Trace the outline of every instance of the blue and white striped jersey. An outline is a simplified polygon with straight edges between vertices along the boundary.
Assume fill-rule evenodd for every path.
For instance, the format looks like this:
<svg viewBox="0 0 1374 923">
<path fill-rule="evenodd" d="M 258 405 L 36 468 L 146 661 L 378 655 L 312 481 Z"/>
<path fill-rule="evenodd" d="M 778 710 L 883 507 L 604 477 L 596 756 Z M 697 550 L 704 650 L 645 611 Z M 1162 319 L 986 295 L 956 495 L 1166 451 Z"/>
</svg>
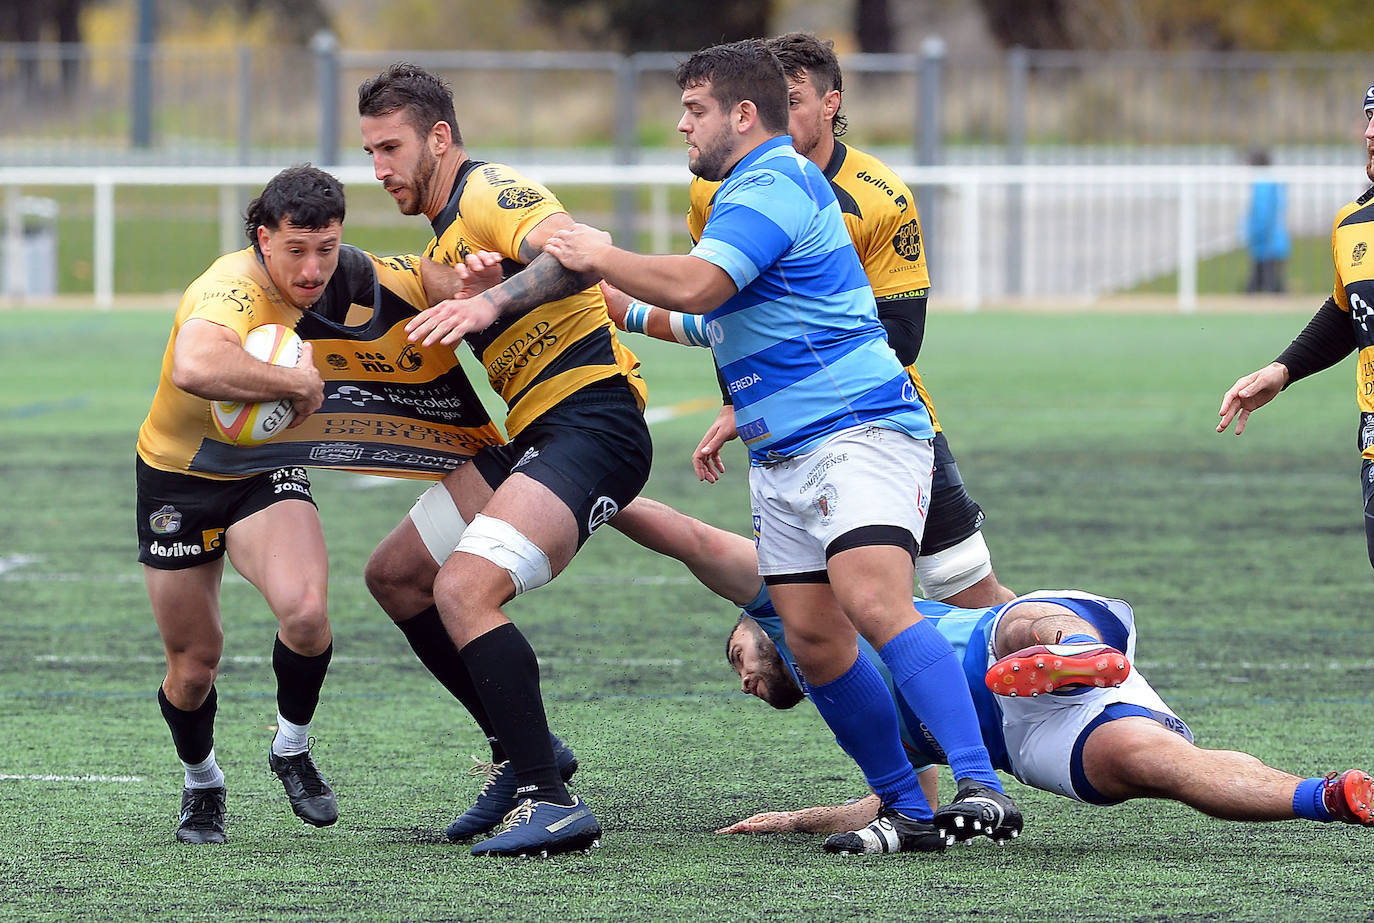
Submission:
<svg viewBox="0 0 1374 923">
<path fill-rule="evenodd" d="M 863 424 L 883 425 L 922 439 L 934 436 L 930 418 L 909 377 L 890 348 L 878 317 L 873 293 L 843 221 L 840 206 L 822 172 L 792 148 L 789 136 L 772 138 L 747 154 L 733 169 L 717 193 L 711 215 L 692 254 L 727 271 L 738 289 L 735 295 L 706 316 L 712 349 L 733 398 L 739 436 L 749 446 L 752 464 L 808 452 L 834 433 Z"/>
</svg>

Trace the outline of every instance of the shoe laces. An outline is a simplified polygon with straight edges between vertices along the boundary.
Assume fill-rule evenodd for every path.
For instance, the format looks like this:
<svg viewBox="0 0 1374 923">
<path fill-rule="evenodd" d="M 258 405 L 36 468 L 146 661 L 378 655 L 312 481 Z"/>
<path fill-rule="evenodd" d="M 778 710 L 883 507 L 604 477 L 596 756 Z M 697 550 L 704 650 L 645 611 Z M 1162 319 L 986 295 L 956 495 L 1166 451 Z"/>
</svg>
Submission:
<svg viewBox="0 0 1374 923">
<path fill-rule="evenodd" d="M 307 749 L 298 754 L 280 757 L 288 763 L 293 772 L 298 776 L 303 790 L 307 796 L 312 797 L 323 795 L 326 790 L 326 784 L 322 775 L 310 757 L 310 753 L 315 744 L 315 738 L 311 736 L 308 740 Z"/>
<path fill-rule="evenodd" d="M 503 827 L 503 832 L 511 829 L 529 821 L 534 813 L 535 808 L 533 799 L 526 798 L 504 816 L 502 821 Z"/>
<path fill-rule="evenodd" d="M 195 826 L 203 826 L 216 822 L 220 807 L 220 801 L 216 789 L 190 789 L 191 795 L 186 808 L 186 815 L 190 823 Z"/>
<path fill-rule="evenodd" d="M 475 777 L 485 777 L 479 792 L 479 797 L 486 795 L 490 789 L 494 785 L 504 772 L 510 761 L 498 763 L 480 760 L 475 755 L 471 757 L 475 765 L 468 768 L 468 774 Z"/>
</svg>

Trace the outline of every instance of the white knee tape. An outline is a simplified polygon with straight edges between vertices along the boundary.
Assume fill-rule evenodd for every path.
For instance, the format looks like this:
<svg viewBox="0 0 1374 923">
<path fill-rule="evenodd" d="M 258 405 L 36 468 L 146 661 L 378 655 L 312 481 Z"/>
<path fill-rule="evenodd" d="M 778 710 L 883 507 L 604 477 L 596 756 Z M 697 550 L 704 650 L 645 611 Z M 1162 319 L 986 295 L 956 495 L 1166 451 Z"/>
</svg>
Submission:
<svg viewBox="0 0 1374 923">
<path fill-rule="evenodd" d="M 425 546 L 437 564 L 442 565 L 455 549 L 468 525 L 457 508 L 452 497 L 442 483 L 436 483 L 420 496 L 409 512 L 409 516 Z"/>
<path fill-rule="evenodd" d="M 981 532 L 976 532 L 965 540 L 933 555 L 917 557 L 916 566 L 917 574 L 923 597 L 933 600 L 943 600 L 975 584 L 992 572 L 990 554 Z"/>
<path fill-rule="evenodd" d="M 455 550 L 481 557 L 506 570 L 514 583 L 516 595 L 543 585 L 552 579 L 551 566 L 547 555 L 536 545 L 508 523 L 479 513 L 463 533 Z"/>
</svg>

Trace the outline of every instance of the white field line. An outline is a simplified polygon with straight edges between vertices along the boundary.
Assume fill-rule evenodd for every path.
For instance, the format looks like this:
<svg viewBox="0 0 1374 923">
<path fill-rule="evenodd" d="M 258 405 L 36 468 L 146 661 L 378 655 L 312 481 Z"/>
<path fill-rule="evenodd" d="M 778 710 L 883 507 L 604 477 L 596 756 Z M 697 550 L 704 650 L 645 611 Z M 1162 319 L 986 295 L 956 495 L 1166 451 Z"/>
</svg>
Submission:
<svg viewBox="0 0 1374 923">
<path fill-rule="evenodd" d="M 679 667 L 686 662 L 680 658 L 613 658 L 550 656 L 540 656 L 539 663 L 558 666 L 587 665 L 634 668 L 647 667 Z M 144 655 L 120 656 L 96 654 L 63 655 L 55 654 L 41 654 L 32 656 L 32 662 L 40 664 L 81 665 L 163 664 L 166 659 L 160 655 Z M 331 665 L 343 664 L 356 665 L 418 665 L 418 660 L 413 657 L 379 657 L 336 655 L 331 658 Z M 253 666 L 271 665 L 272 657 L 264 655 L 236 655 L 222 657 L 220 663 L 224 665 Z"/>
<path fill-rule="evenodd" d="M 75 782 L 122 783 L 145 781 L 144 777 L 138 776 L 114 775 L 82 775 L 76 776 L 45 774 L 0 774 L 0 781 Z"/>
</svg>

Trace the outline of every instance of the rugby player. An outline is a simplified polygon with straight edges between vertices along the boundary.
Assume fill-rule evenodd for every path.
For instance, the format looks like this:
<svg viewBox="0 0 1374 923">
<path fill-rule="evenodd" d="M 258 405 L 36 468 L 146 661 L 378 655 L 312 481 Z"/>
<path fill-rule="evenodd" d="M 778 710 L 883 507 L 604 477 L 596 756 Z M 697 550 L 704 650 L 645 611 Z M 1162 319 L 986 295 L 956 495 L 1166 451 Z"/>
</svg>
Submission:
<svg viewBox="0 0 1374 923">
<path fill-rule="evenodd" d="M 1247 753 L 1196 747 L 1191 730 L 1162 700 L 1128 658 L 1134 657 L 1137 636 L 1132 609 L 1125 601 L 1070 590 L 1035 592 L 995 607 L 964 609 L 916 598 L 914 605 L 950 642 L 962 660 L 964 677 L 978 712 L 980 730 L 996 767 L 1033 787 L 1090 804 L 1109 805 L 1140 797 L 1175 800 L 1216 818 L 1241 821 L 1304 819 L 1374 826 L 1374 795 L 1369 774 L 1357 769 L 1306 779 L 1273 769 Z M 782 710 L 803 699 L 807 684 L 788 649 L 778 618 L 763 613 L 756 619 L 744 613 L 728 638 L 727 656 L 745 691 Z M 721 829 L 717 833 L 837 833 L 871 822 L 881 806 L 873 794 L 848 804 L 757 814 Z M 925 777 L 945 758 L 918 718 L 897 699 L 903 738 L 910 759 Z M 886 847 L 881 837 L 868 833 L 854 852 L 881 852 Z M 882 661 L 868 652 L 881 671 Z"/>
<path fill-rule="evenodd" d="M 1236 436 L 1245 430 L 1250 414 L 1270 401 L 1295 381 L 1333 366 L 1358 350 L 1356 405 L 1360 415 L 1356 441 L 1361 451 L 1361 478 L 1368 557 L 1374 567 L 1374 257 L 1368 256 L 1368 242 L 1374 229 L 1374 185 L 1338 211 L 1332 228 L 1331 249 L 1335 273 L 1334 291 L 1290 345 L 1270 364 L 1238 379 L 1223 396 L 1217 433 L 1225 432 L 1234 420 Z M 1368 87 L 1364 99 L 1365 132 L 1364 137 L 1366 176 L 1374 183 L 1374 86 Z"/>
<path fill-rule="evenodd" d="M 574 223 L 552 192 L 505 165 L 473 160 L 463 146 L 449 85 L 417 66 L 397 63 L 359 86 L 361 134 L 375 171 L 403 214 L 426 216 L 435 232 L 425 256 L 456 265 L 475 250 L 500 253 L 507 278 L 473 299 L 444 302 L 411 323 L 411 341 L 454 346 L 463 338 L 485 365 L 491 386 L 506 401 L 508 445 L 483 450 L 428 491 L 375 550 L 366 568 L 367 586 L 427 667 L 469 711 L 491 743 L 491 761 L 475 767 L 486 777 L 476 804 L 447 827 L 451 840 L 469 839 L 506 823 L 496 835 L 473 846 L 473 855 L 551 854 L 588 848 L 600 840 L 601 827 L 588 807 L 565 788 L 577 760 L 548 730 L 535 652 L 501 607 L 515 596 L 548 583 L 562 571 L 589 536 L 635 497 L 649 476 L 652 450 L 642 411 L 647 394 L 635 356 L 619 344 L 594 276 L 568 270 L 541 250 L 551 234 Z M 486 322 L 458 334 L 446 321 L 476 304 L 488 309 Z"/>
<path fill-rule="evenodd" d="M 343 187 L 328 173 L 307 165 L 283 169 L 247 207 L 246 230 L 251 247 L 221 257 L 183 294 L 162 361 L 159 384 L 137 439 L 136 500 L 139 555 L 152 608 L 166 650 L 167 671 L 157 696 L 185 774 L 177 839 L 189 843 L 225 843 L 226 785 L 213 747 L 217 673 L 224 646 L 218 599 L 225 557 L 262 595 L 280 624 L 271 659 L 277 682 L 277 728 L 267 757 L 299 818 L 315 826 L 333 825 L 338 815 L 335 794 L 311 757 L 309 732 L 334 645 L 326 608 L 327 560 L 321 524 L 304 467 L 286 467 L 246 476 L 211 473 L 196 458 L 214 436 L 210 402 L 290 399 L 298 423 L 322 404 L 324 388 L 308 339 L 296 367 L 278 367 L 252 358 L 241 345 L 252 328 L 273 322 L 294 328 L 307 311 L 334 314 L 342 321 L 350 302 L 370 304 L 378 281 L 418 310 L 459 290 L 468 270 L 453 270 L 414 262 L 382 261 L 341 243 L 345 206 Z"/>
<path fill-rule="evenodd" d="M 877 301 L 878 314 L 898 359 L 907 369 L 931 418 L 935 461 L 927 523 L 915 567 L 922 596 L 960 606 L 987 606 L 1010 600 L 1015 594 L 997 580 L 981 529 L 985 514 L 965 487 L 950 446 L 915 363 L 924 335 L 929 276 L 916 202 L 907 185 L 881 160 L 839 141 L 847 125 L 841 110 L 842 73 L 831 43 L 806 33 L 792 33 L 767 40 L 788 74 L 789 130 L 794 147 L 820 168 L 839 201 L 843 217 Z M 612 524 L 640 544 L 683 561 L 712 589 L 729 585 L 727 575 L 713 565 L 715 554 L 671 509 L 639 498 Z M 702 317 L 631 302 L 624 294 L 607 286 L 607 300 L 613 320 L 626 329 L 695 346 L 709 346 Z M 727 388 L 721 414 L 706 435 L 696 457 L 699 474 L 711 481 L 723 470 L 718 450 L 734 434 L 732 406 Z M 695 176 L 690 187 L 689 233 L 699 240 L 720 183 Z M 757 581 L 746 597 L 723 593 L 741 606 L 758 592 Z"/>
<path fill-rule="evenodd" d="M 976 814 L 996 803 L 1008 833 L 1022 821 L 991 767 L 951 646 L 909 606 L 916 554 L 923 533 L 933 459 L 931 418 L 886 340 L 870 285 L 846 232 L 834 193 L 817 167 L 795 153 L 788 137 L 788 81 L 777 59 L 763 42 L 743 41 L 698 51 L 677 70 L 685 112 L 677 127 L 687 138 L 689 167 L 699 177 L 724 181 L 699 242 L 689 255 L 645 256 L 617 249 L 605 233 L 582 225 L 551 235 L 544 248 L 571 269 L 595 274 L 635 298 L 707 317 L 720 333 L 711 346 L 725 380 L 743 382 L 734 393 L 738 431 L 749 447 L 751 492 L 759 565 L 798 659 L 814 683 L 814 702 L 884 804 L 877 823 L 894 830 L 895 851 L 936 851 L 945 845 L 899 740 L 895 707 L 875 668 L 857 654 L 857 633 L 865 636 L 892 668 L 901 696 L 924 717 L 949 756 L 961 788 L 951 812 Z M 474 312 L 448 329 L 481 328 L 487 318 Z M 836 852 L 855 831 L 826 842 Z"/>
</svg>

